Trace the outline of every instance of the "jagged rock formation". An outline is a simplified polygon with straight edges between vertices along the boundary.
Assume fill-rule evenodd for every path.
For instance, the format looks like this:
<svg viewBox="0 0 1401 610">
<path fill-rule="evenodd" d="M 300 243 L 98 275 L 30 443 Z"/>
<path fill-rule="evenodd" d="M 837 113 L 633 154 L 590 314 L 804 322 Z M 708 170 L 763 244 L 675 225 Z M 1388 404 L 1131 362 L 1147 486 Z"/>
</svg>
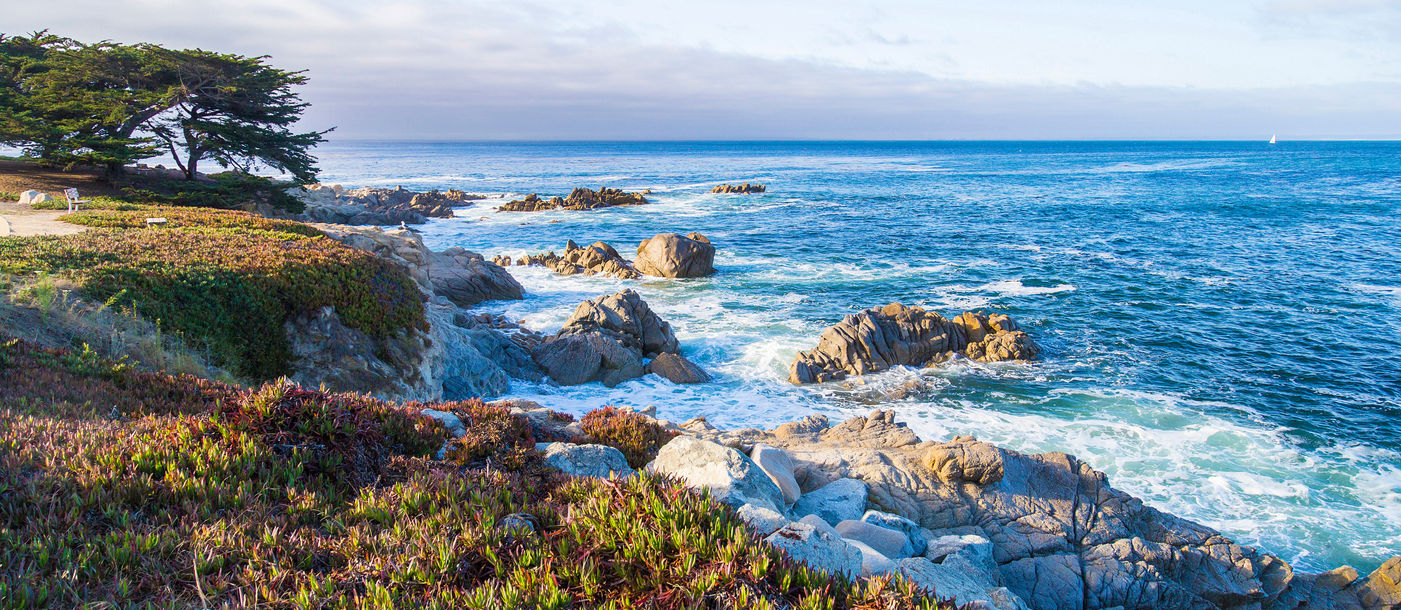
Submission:
<svg viewBox="0 0 1401 610">
<path fill-rule="evenodd" d="M 482 255 L 457 247 L 451 247 L 440 252 L 431 253 L 429 273 L 434 293 L 445 297 L 460 307 L 469 307 L 483 301 L 494 300 L 519 300 L 523 298 L 523 287 L 502 267 L 486 261 Z"/>
<path fill-rule="evenodd" d="M 790 456 L 802 494 L 791 510 L 777 509 L 789 524 L 774 523 L 772 497 L 739 507 L 740 516 L 760 514 L 769 540 L 804 561 L 849 574 L 854 570 L 848 545 L 860 549 L 863 574 L 883 565 L 962 604 L 977 603 L 979 607 L 1056 609 L 1241 608 L 1396 608 L 1401 598 L 1401 557 L 1391 559 L 1366 578 L 1346 567 L 1315 575 L 1297 573 L 1282 559 L 1237 544 L 1208 527 L 1158 511 L 1108 484 L 1107 476 L 1063 452 L 1027 455 L 962 436 L 946 443 L 923 442 L 889 411 L 879 411 L 832 426 L 820 414 L 767 431 L 752 429 L 721 431 L 698 419 L 679 426 L 661 422 L 687 437 L 685 469 L 707 473 L 712 480 L 687 480 L 696 486 L 732 489 L 750 470 L 742 452 L 783 450 Z M 913 550 L 903 544 L 916 524 L 926 551 L 896 563 L 888 561 Z M 703 443 L 736 450 L 707 465 L 705 458 L 719 453 Z M 890 531 L 880 532 L 848 520 L 859 510 L 867 511 L 860 521 Z M 673 462 L 656 461 L 648 470 L 670 473 Z M 831 534 L 821 534 L 833 519 L 842 519 Z"/>
<path fill-rule="evenodd" d="M 706 237 L 698 233 L 693 232 L 684 237 L 674 233 L 663 233 L 642 241 L 637 250 L 636 269 L 644 274 L 661 277 L 682 278 L 702 277 L 715 273 L 714 262 L 715 248 Z"/>
<path fill-rule="evenodd" d="M 936 313 L 894 303 L 884 307 L 870 309 L 847 317 L 824 332 L 813 350 L 799 353 L 790 368 L 790 381 L 799 384 L 841 379 L 850 374 L 860 375 L 882 371 L 895 366 L 923 366 L 943 361 L 960 353 L 976 361 L 1034 360 L 1041 350 L 1007 315 L 966 312 L 950 321 Z"/>
<path fill-rule="evenodd" d="M 514 264 L 521 266 L 547 266 L 562 275 L 584 274 L 589 275 L 602 274 L 623 279 L 634 279 L 641 276 L 630 262 L 620 256 L 614 248 L 602 241 L 595 242 L 587 247 L 580 247 L 572 240 L 568 240 L 563 257 L 552 252 L 519 257 Z M 503 261 L 509 264 L 510 258 L 506 256 L 498 256 L 494 260 Z"/>
<path fill-rule="evenodd" d="M 354 225 L 390 225 L 403 223 L 416 224 L 426 222 L 427 218 L 451 218 L 454 208 L 471 205 L 473 201 L 485 199 L 483 195 L 468 194 L 459 190 L 416 192 L 403 189 L 366 188 L 349 190 L 336 186 L 311 185 L 293 193 L 307 208 L 301 213 L 292 217 L 296 220 Z"/>
<path fill-rule="evenodd" d="M 580 187 L 574 189 L 566 198 L 554 197 L 546 200 L 533 193 L 520 200 L 511 201 L 498 207 L 497 212 L 533 212 L 557 209 L 566 210 L 589 210 L 624 205 L 639 205 L 649 203 L 643 193 L 630 193 L 617 189 L 602 187 L 597 191 Z"/>
<path fill-rule="evenodd" d="M 288 377 L 296 384 L 310 388 L 324 387 L 337 391 L 369 394 L 384 398 L 408 400 L 432 400 L 442 397 L 442 388 L 433 372 L 434 364 L 431 356 L 433 340 L 429 334 L 417 329 L 407 329 L 390 338 L 377 340 L 358 330 L 345 326 L 334 309 L 330 306 L 302 313 L 286 321 L 284 327 L 292 356 L 293 373 Z"/>
<path fill-rule="evenodd" d="M 745 194 L 762 193 L 766 191 L 766 186 L 762 184 L 755 184 L 745 183 L 741 185 L 722 184 L 712 188 L 710 192 L 716 194 Z"/>
<path fill-rule="evenodd" d="M 553 380 L 565 386 L 598 381 L 610 387 L 647 373 L 644 358 L 657 358 L 670 353 L 666 360 L 677 360 L 676 367 L 687 370 L 703 371 L 679 355 L 678 342 L 669 324 L 654 313 L 634 290 L 626 290 L 619 293 L 583 302 L 555 336 L 532 350 L 531 355 Z"/>
</svg>

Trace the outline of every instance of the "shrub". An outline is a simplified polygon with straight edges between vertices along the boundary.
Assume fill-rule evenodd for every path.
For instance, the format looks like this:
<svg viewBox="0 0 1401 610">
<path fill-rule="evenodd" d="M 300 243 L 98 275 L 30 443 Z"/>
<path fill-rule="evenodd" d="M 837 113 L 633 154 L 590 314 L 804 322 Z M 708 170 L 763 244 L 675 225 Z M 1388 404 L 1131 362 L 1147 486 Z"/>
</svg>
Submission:
<svg viewBox="0 0 1401 610">
<path fill-rule="evenodd" d="M 118 295 L 148 319 L 155 320 L 210 350 L 219 364 L 251 379 L 271 379 L 288 373 L 291 354 L 282 324 L 293 315 L 326 306 L 334 307 L 343 323 L 380 340 L 405 328 L 427 328 L 419 290 L 405 269 L 330 239 L 280 231 L 239 228 L 176 228 L 168 230 L 134 231 L 96 229 L 69 236 L 17 237 L 0 241 L 0 272 L 19 274 L 46 272 L 61 274 L 78 283 L 84 293 L 99 301 Z"/>
<path fill-rule="evenodd" d="M 324 233 L 308 225 L 293 221 L 270 219 L 242 211 L 205 208 L 189 208 L 125 205 L 125 209 L 120 206 L 109 209 L 79 212 L 62 216 L 58 219 L 74 224 L 104 228 L 137 229 L 147 228 L 146 218 L 161 217 L 167 221 L 160 229 L 191 227 L 222 228 L 236 228 L 283 232 L 306 236 L 320 236 Z"/>
<path fill-rule="evenodd" d="M 20 608 L 125 607 L 431 608 L 702 607 L 809 608 L 934 608 L 937 602 L 904 583 L 880 578 L 847 583 L 796 564 L 746 531 L 731 509 L 664 478 L 643 475 L 619 482 L 526 473 L 491 465 L 469 467 L 428 457 L 446 436 L 440 424 L 403 407 L 363 397 L 303 390 L 280 381 L 249 392 L 188 377 L 144 373 L 94 356 L 42 349 L 15 341 L 0 346 L 0 606 Z M 468 427 L 503 421 L 500 413 L 475 402 L 427 405 L 475 416 Z M 529 439 L 512 424 L 502 439 L 522 444 Z"/>
<path fill-rule="evenodd" d="M 637 468 L 644 466 L 656 456 L 657 451 L 677 434 L 663 428 L 653 420 L 641 414 L 611 406 L 607 406 L 587 413 L 580 421 L 581 428 L 595 442 L 616 448 L 625 456 L 630 466 Z"/>
<path fill-rule="evenodd" d="M 289 189 L 298 188 L 296 184 L 233 171 L 209 175 L 210 181 L 167 180 L 154 183 L 142 189 L 134 188 L 125 189 L 129 198 L 166 205 L 217 208 L 233 208 L 253 204 L 261 204 L 296 213 L 303 211 L 305 207 L 300 200 L 288 193 Z"/>
</svg>

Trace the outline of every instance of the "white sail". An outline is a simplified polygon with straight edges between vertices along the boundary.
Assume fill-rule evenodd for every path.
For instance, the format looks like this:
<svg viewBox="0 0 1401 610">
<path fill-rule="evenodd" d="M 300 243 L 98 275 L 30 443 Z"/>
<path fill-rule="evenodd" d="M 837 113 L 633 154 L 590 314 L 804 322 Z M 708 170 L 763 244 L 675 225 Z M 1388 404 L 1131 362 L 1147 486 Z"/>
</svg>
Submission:
<svg viewBox="0 0 1401 610">
<path fill-rule="evenodd" d="M 1268 143 L 1273 144 L 1277 143 L 1276 136 L 1277 135 L 1273 134 L 1272 135 Z"/>
</svg>

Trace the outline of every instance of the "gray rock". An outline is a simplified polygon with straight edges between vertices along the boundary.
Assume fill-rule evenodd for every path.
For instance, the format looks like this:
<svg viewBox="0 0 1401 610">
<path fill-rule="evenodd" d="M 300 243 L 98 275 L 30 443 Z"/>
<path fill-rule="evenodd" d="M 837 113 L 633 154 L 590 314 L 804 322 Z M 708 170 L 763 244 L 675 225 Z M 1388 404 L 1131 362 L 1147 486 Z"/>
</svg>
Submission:
<svg viewBox="0 0 1401 610">
<path fill-rule="evenodd" d="M 846 520 L 859 520 L 866 509 L 868 494 L 868 485 L 859 479 L 845 478 L 832 482 L 823 487 L 801 496 L 793 506 L 793 514 L 798 515 L 816 514 L 831 525 Z"/>
<path fill-rule="evenodd" d="M 447 432 L 454 437 L 462 437 L 466 432 L 461 419 L 456 415 L 448 412 L 431 409 L 424 409 L 420 413 L 437 420 L 442 423 Z"/>
<path fill-rule="evenodd" d="M 344 325 L 333 307 L 327 306 L 301 313 L 287 320 L 283 326 L 291 352 L 293 373 L 290 378 L 294 383 L 307 388 L 324 387 L 331 391 L 361 393 L 392 400 L 434 400 L 441 396 L 442 388 L 431 375 L 432 360 L 429 335 L 415 329 L 407 329 L 383 339 L 375 339 L 363 332 Z"/>
<path fill-rule="evenodd" d="M 900 556 L 923 556 L 927 549 L 927 542 L 919 525 L 910 520 L 895 514 L 873 510 L 869 510 L 860 518 L 864 522 L 903 533 L 911 544 L 910 554 Z"/>
<path fill-rule="evenodd" d="M 577 385 L 598 380 L 609 387 L 643 375 L 644 369 L 638 354 L 621 343 L 601 333 L 582 333 L 565 335 L 537 346 L 531 353 L 532 359 L 556 382 L 562 385 Z"/>
<path fill-rule="evenodd" d="M 441 252 L 431 253 L 429 273 L 434 293 L 444 296 L 460 307 L 469 307 L 483 301 L 512 299 L 518 300 L 523 298 L 523 289 L 507 270 L 485 259 L 482 255 L 457 247 L 451 247 Z"/>
<path fill-rule="evenodd" d="M 783 500 L 786 505 L 792 505 L 801 495 L 801 491 L 794 477 L 792 460 L 785 451 L 768 445 L 756 444 L 750 452 L 750 456 L 755 462 L 781 490 L 783 495 Z"/>
<path fill-rule="evenodd" d="M 633 475 L 633 469 L 628 466 L 626 459 L 618 449 L 609 446 L 593 444 L 576 445 L 568 443 L 557 442 L 537 444 L 537 449 L 544 453 L 544 459 L 547 464 L 571 476 L 606 478 L 624 478 Z"/>
<path fill-rule="evenodd" d="M 1026 604 L 1012 592 L 997 585 L 992 575 L 978 567 L 959 559 L 941 564 L 936 564 L 925 558 L 915 557 L 901 560 L 898 564 L 897 571 L 908 580 L 921 588 L 934 591 L 937 596 L 943 598 L 954 598 L 957 605 L 978 604 L 972 607 L 989 607 L 1008 610 L 1026 609 Z"/>
<path fill-rule="evenodd" d="M 674 233 L 662 233 L 644 241 L 639 245 L 634 266 L 641 273 L 654 276 L 676 278 L 691 278 L 708 276 L 715 272 L 713 264 L 716 248 L 700 233 L 692 233 L 684 237 Z"/>
<path fill-rule="evenodd" d="M 940 563 L 950 556 L 959 555 L 971 563 L 989 568 L 996 565 L 993 556 L 993 545 L 991 541 L 980 535 L 971 534 L 942 536 L 929 541 L 925 557 L 936 563 Z"/>
<path fill-rule="evenodd" d="M 637 292 L 629 289 L 615 294 L 586 301 L 580 304 L 558 333 L 560 337 L 575 334 L 603 333 L 615 339 L 630 349 L 638 351 L 640 356 L 652 356 L 662 353 L 678 353 L 678 343 L 670 325 L 654 313 Z"/>
<path fill-rule="evenodd" d="M 468 330 L 465 334 L 479 353 L 498 367 L 509 377 L 539 382 L 545 374 L 531 357 L 530 352 L 515 343 L 502 331 L 489 328 L 476 328 Z"/>
<path fill-rule="evenodd" d="M 737 514 L 756 535 L 766 536 L 788 524 L 789 520 L 781 514 L 773 510 L 750 503 L 738 507 Z"/>
<path fill-rule="evenodd" d="M 858 549 L 862 555 L 862 562 L 861 575 L 866 577 L 875 576 L 891 572 L 896 570 L 896 564 L 889 558 L 870 546 L 859 540 L 848 538 L 843 538 L 850 544 Z"/>
<path fill-rule="evenodd" d="M 908 537 L 902 532 L 875 525 L 864 521 L 846 520 L 836 524 L 835 529 L 844 538 L 861 542 L 890 559 L 897 559 L 909 557 L 913 554 L 913 547 Z"/>
<path fill-rule="evenodd" d="M 646 365 L 646 372 L 655 374 L 678 384 L 687 384 L 708 382 L 712 379 L 704 370 L 681 355 L 667 352 L 658 355 Z"/>
<path fill-rule="evenodd" d="M 735 449 L 683 435 L 673 439 L 660 449 L 657 456 L 648 466 L 651 471 L 675 476 L 691 487 L 708 489 L 715 498 L 734 507 L 750 504 L 781 513 L 783 507 L 781 491 L 752 460 Z"/>
<path fill-rule="evenodd" d="M 822 530 L 811 523 L 799 521 L 787 524 L 765 538 L 768 543 L 786 553 L 793 559 L 818 570 L 848 578 L 855 578 L 862 573 L 863 553 L 856 547 L 843 539 L 828 527 Z"/>
</svg>

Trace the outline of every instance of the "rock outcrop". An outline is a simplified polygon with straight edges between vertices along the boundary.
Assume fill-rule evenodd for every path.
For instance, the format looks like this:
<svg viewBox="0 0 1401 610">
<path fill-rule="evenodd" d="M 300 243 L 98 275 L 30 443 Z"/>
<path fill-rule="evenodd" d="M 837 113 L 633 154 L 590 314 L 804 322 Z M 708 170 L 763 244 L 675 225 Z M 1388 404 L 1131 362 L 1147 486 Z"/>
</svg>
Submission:
<svg viewBox="0 0 1401 610">
<path fill-rule="evenodd" d="M 551 210 L 590 210 L 623 205 L 639 205 L 649 203 L 643 193 L 630 193 L 619 190 L 602 187 L 597 191 L 580 187 L 575 189 L 566 197 L 553 197 L 547 200 L 533 193 L 520 200 L 511 201 L 498 207 L 497 212 L 531 212 Z"/>
<path fill-rule="evenodd" d="M 645 371 L 659 376 L 677 384 L 688 384 L 709 382 L 712 378 L 703 369 L 689 360 L 677 353 L 665 352 L 658 355 L 646 364 Z"/>
<path fill-rule="evenodd" d="M 539 381 L 544 375 L 527 350 L 541 340 L 530 332 L 485 316 L 485 320 L 466 314 L 461 308 L 488 298 L 520 298 L 520 286 L 504 269 L 483 260 L 481 256 L 456 247 L 437 254 L 424 246 L 419 235 L 411 231 L 337 225 L 316 225 L 332 238 L 404 267 L 423 293 L 425 314 L 430 329 L 420 337 L 410 332 L 375 343 L 342 326 L 334 311 L 308 312 L 290 321 L 286 329 L 294 350 L 294 380 L 308 387 L 326 386 L 330 390 L 360 392 L 397 400 L 448 400 L 495 396 L 508 391 L 510 377 Z"/>
<path fill-rule="evenodd" d="M 338 186 L 311 185 L 293 193 L 307 207 L 302 213 L 292 216 L 296 220 L 354 225 L 390 225 L 403 223 L 416 224 L 423 223 L 429 218 L 452 218 L 454 208 L 468 206 L 486 196 L 465 193 L 459 190 L 415 192 L 403 189 L 367 188 L 348 190 Z"/>
<path fill-rule="evenodd" d="M 781 490 L 750 458 L 734 449 L 688 436 L 680 436 L 665 444 L 647 468 L 653 473 L 662 473 L 679 478 L 691 486 L 708 490 L 717 500 L 736 507 L 750 504 L 776 512 L 783 510 L 783 499 Z"/>
<path fill-rule="evenodd" d="M 1032 608 L 1188 608 L 1269 607 L 1281 600 L 1323 595 L 1331 599 L 1387 587 L 1385 572 L 1366 579 L 1299 577 L 1282 560 L 1234 543 L 1207 527 L 1160 512 L 1109 486 L 1106 477 L 1073 457 L 1059 453 L 1026 455 L 964 437 L 948 443 L 923 443 L 886 411 L 828 428 L 819 416 L 782 426 L 772 432 L 740 431 L 728 432 L 682 427 L 683 432 L 742 450 L 761 443 L 785 449 L 793 458 L 796 478 L 806 493 L 795 506 L 795 514 L 811 495 L 834 496 L 825 490 L 835 482 L 858 480 L 869 491 L 866 508 L 891 513 L 913 521 L 928 531 L 929 556 L 944 561 L 970 545 L 951 545 L 974 532 L 989 541 L 995 570 L 976 581 L 1002 585 Z"/>
<path fill-rule="evenodd" d="M 580 274 L 591 275 L 602 274 L 623 279 L 635 279 L 641 275 L 630 262 L 620 256 L 615 249 L 605 242 L 597 241 L 587 247 L 581 247 L 571 240 L 566 243 L 563 257 L 552 252 L 524 256 L 516 259 L 515 264 L 521 266 L 535 265 L 548 267 L 562 275 L 573 275 Z M 506 256 L 498 256 L 495 260 L 499 263 L 509 264 L 511 259 Z"/>
<path fill-rule="evenodd" d="M 745 183 L 741 185 L 724 184 L 713 187 L 710 192 L 717 194 L 747 194 L 762 193 L 766 191 L 766 186 L 762 184 L 756 184 Z"/>
<path fill-rule="evenodd" d="M 441 295 L 460 307 L 468 307 L 484 301 L 495 300 L 519 300 L 523 298 L 523 288 L 504 268 L 491 262 L 486 261 L 482 255 L 457 247 L 451 247 L 439 252 L 432 253 L 430 260 L 429 276 L 435 294 Z"/>
<path fill-rule="evenodd" d="M 859 375 L 878 372 L 897 366 L 925 366 L 943 361 L 960 354 L 977 361 L 1034 360 L 1040 353 L 1039 346 L 1006 315 L 966 312 L 952 320 L 920 308 L 893 303 L 881 308 L 869 309 L 847 317 L 824 332 L 813 350 L 799 353 L 790 368 L 790 381 L 799 384 L 841 379 L 850 374 Z"/>
<path fill-rule="evenodd" d="M 543 453 L 543 457 L 546 464 L 571 476 L 584 476 L 602 478 L 624 478 L 633 475 L 633 469 L 628 465 L 625 456 L 617 449 L 606 445 L 590 444 L 574 444 L 562 442 L 539 443 L 536 448 Z"/>
<path fill-rule="evenodd" d="M 663 233 L 642 241 L 637 250 L 636 269 L 646 275 L 674 278 L 691 278 L 708 276 L 715 273 L 714 262 L 715 248 L 705 236 L 693 232 L 684 237 L 674 233 Z"/>
<path fill-rule="evenodd" d="M 554 338 L 544 342 L 532 350 L 532 356 L 554 381 L 563 385 L 574 385 L 596 381 L 611 387 L 629 379 L 640 377 L 649 370 L 643 359 L 662 359 L 656 370 L 662 373 L 673 374 L 684 381 L 705 373 L 679 355 L 679 345 L 670 325 L 654 313 L 634 290 L 625 291 L 581 303 Z"/>
</svg>

